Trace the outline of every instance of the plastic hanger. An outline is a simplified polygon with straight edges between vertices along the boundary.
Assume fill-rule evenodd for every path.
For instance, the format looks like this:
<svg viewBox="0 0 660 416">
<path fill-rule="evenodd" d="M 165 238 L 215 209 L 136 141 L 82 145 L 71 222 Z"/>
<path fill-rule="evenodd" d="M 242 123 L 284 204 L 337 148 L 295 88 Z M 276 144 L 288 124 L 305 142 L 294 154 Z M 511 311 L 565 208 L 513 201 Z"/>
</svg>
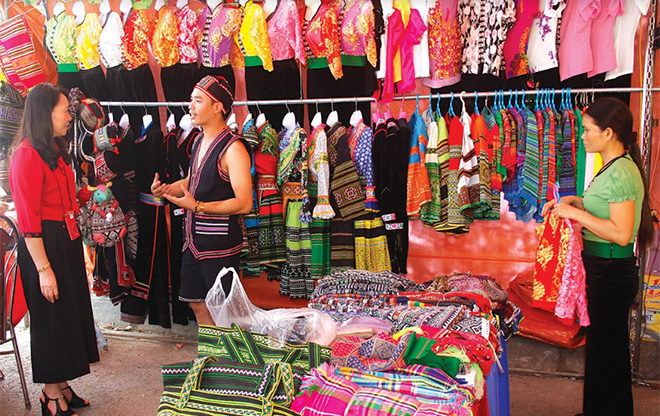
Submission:
<svg viewBox="0 0 660 416">
<path fill-rule="evenodd" d="M 184 8 L 187 4 L 188 6 L 188 0 L 177 0 L 176 5 L 177 8 L 180 9 Z"/>
<path fill-rule="evenodd" d="M 512 105 L 513 93 L 512 89 L 510 89 L 508 90 L 509 94 L 507 108 L 510 109 L 514 107 L 513 103 Z"/>
<path fill-rule="evenodd" d="M 237 130 L 238 125 L 237 125 L 235 112 L 234 114 L 233 111 L 227 119 L 226 124 L 226 125 L 233 129 L 233 130 Z"/>
<path fill-rule="evenodd" d="M 259 113 L 256 120 L 255 124 L 257 128 L 261 128 L 266 122 L 266 118 L 264 113 L 260 110 L 259 106 L 259 102 L 257 101 L 256 103 L 257 109 Z"/>
<path fill-rule="evenodd" d="M 338 115 L 337 111 L 334 110 L 334 101 L 335 100 L 331 99 L 331 111 L 326 120 L 326 125 L 330 127 L 334 126 L 338 121 Z"/>
<path fill-rule="evenodd" d="M 147 108 L 145 104 L 143 104 L 143 107 L 145 111 L 144 117 L 143 115 L 142 120 L 142 125 L 143 129 L 146 129 L 153 121 L 153 117 L 148 113 Z"/>
<path fill-rule="evenodd" d="M 84 3 L 80 0 L 75 3 L 74 4 L 72 8 L 72 12 L 74 15 L 76 24 L 78 25 L 82 24 L 85 18 L 86 14 L 85 7 Z"/>
<path fill-rule="evenodd" d="M 429 96 L 428 103 L 428 107 L 426 111 L 427 112 L 427 116 L 432 119 L 433 118 L 432 105 L 432 93 L 430 93 Z"/>
<path fill-rule="evenodd" d="M 398 119 L 406 119 L 407 117 L 406 111 L 405 113 L 403 110 L 404 105 L 405 101 L 405 97 L 401 97 L 401 105 L 400 110 L 398 115 Z"/>
<path fill-rule="evenodd" d="M 122 115 L 120 118 L 119 125 L 122 129 L 126 129 L 130 124 L 129 116 L 125 111 L 123 108 L 123 107 L 120 103 L 120 108 L 122 111 Z"/>
<path fill-rule="evenodd" d="M 171 111 L 169 107 L 166 107 L 167 111 L 169 115 L 166 124 L 166 128 L 168 132 L 176 128 L 176 123 L 174 114 Z"/>
<path fill-rule="evenodd" d="M 310 124 L 313 128 L 315 128 L 322 124 L 322 115 L 318 107 L 318 98 L 316 101 L 316 112 Z"/>
<path fill-rule="evenodd" d="M 245 125 L 250 121 L 251 121 L 253 117 L 251 112 L 248 111 L 248 113 L 246 117 L 243 122 L 243 125 Z"/>
<path fill-rule="evenodd" d="M 288 99 L 285 103 L 288 112 L 287 113 L 283 118 L 282 122 L 282 126 L 288 128 L 286 129 L 291 129 L 295 128 L 296 120 L 295 114 L 291 112 L 291 111 L 288 105 Z"/>
<path fill-rule="evenodd" d="M 355 110 L 352 114 L 349 121 L 351 126 L 355 128 L 358 126 L 361 121 L 363 121 L 363 116 L 361 112 L 358 108 L 358 105 L 357 98 L 356 96 L 355 103 Z"/>
<path fill-rule="evenodd" d="M 438 99 L 436 103 L 436 114 L 438 117 L 442 117 L 440 102 L 441 102 L 441 95 L 442 94 L 438 93 Z"/>
<path fill-rule="evenodd" d="M 455 114 L 453 109 L 454 97 L 454 93 L 452 90 L 451 95 L 450 102 L 448 110 L 448 114 L 452 117 L 455 117 Z"/>
<path fill-rule="evenodd" d="M 466 105 L 464 99 L 464 97 L 465 91 L 461 91 L 460 95 L 459 97 L 462 104 L 461 115 L 465 114 L 466 112 Z"/>
<path fill-rule="evenodd" d="M 474 98 L 474 114 L 476 115 L 480 115 L 480 113 L 478 107 L 478 93 L 475 89 L 474 93 L 475 97 Z"/>
<path fill-rule="evenodd" d="M 64 12 L 65 12 L 65 8 L 64 4 L 60 1 L 58 1 L 53 7 L 53 16 L 57 16 Z M 103 1 L 107 1 L 109 0 L 105 0 Z"/>
</svg>

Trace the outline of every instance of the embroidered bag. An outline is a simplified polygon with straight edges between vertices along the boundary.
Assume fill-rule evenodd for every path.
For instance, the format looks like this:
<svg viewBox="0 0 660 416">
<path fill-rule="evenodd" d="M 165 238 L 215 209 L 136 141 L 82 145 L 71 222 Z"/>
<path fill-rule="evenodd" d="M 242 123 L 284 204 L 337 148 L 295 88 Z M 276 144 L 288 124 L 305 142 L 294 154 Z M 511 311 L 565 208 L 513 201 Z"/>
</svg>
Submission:
<svg viewBox="0 0 660 416">
<path fill-rule="evenodd" d="M 87 186 L 92 193 L 91 197 L 86 202 L 86 212 L 82 219 L 82 224 L 86 232 L 85 244 L 92 246 L 113 247 L 127 233 L 126 219 L 122 210 L 118 202 L 114 197 L 110 189 L 112 182 L 108 182 L 108 184 L 101 184 L 96 187 Z"/>
<path fill-rule="evenodd" d="M 13 87 L 9 83 L 2 81 L 0 88 L 0 138 L 7 140 L 11 140 L 18 132 L 23 112 L 24 104 L 24 97 Z"/>
<path fill-rule="evenodd" d="M 199 357 L 193 361 L 190 372 L 186 378 L 181 388 L 172 386 L 165 387 L 160 403 L 158 412 L 159 416 L 194 416 L 202 414 L 226 415 L 263 416 L 296 416 L 300 414 L 291 410 L 286 406 L 274 402 L 274 397 L 280 385 L 284 383 L 284 388 L 287 393 L 287 404 L 293 399 L 293 382 L 282 370 L 283 362 L 273 364 L 274 371 L 266 385 L 260 385 L 254 396 L 232 394 L 228 394 L 223 391 L 206 391 L 201 388 L 205 375 L 203 370 L 209 361 L 209 357 Z"/>
<path fill-rule="evenodd" d="M 197 359 L 207 359 L 206 363 L 203 369 L 203 376 L 199 384 L 199 390 L 212 390 L 234 395 L 245 395 L 253 397 L 260 397 L 264 395 L 264 391 L 277 371 L 281 371 L 283 376 L 283 382 L 277 387 L 272 401 L 289 406 L 299 389 L 302 381 L 308 371 L 297 367 L 293 367 L 287 363 L 265 364 L 254 364 L 240 363 L 225 359 L 218 359 L 211 357 L 203 357 Z M 162 370 L 163 387 L 182 387 L 192 368 L 195 364 L 195 359 L 190 362 L 178 363 L 163 365 Z"/>
<path fill-rule="evenodd" d="M 211 356 L 219 358 L 231 359 L 236 362 L 255 364 L 265 363 L 272 364 L 281 361 L 306 370 L 317 367 L 322 363 L 329 361 L 331 349 L 327 347 L 323 347 L 315 343 L 298 344 L 282 343 L 277 339 L 266 335 L 250 332 L 233 323 L 231 328 L 225 328 L 206 325 L 200 325 L 198 335 L 198 357 Z"/>
</svg>

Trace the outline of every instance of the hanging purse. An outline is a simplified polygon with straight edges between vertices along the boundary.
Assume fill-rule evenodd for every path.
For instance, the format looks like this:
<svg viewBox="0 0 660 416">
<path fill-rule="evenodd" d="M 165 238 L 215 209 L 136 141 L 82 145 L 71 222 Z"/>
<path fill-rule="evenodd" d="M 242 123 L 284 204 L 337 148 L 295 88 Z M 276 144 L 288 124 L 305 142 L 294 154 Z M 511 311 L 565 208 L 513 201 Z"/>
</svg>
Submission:
<svg viewBox="0 0 660 416">
<path fill-rule="evenodd" d="M 282 371 L 283 363 L 277 363 L 273 365 L 273 370 L 266 385 L 260 385 L 254 396 L 228 394 L 223 391 L 206 391 L 201 388 L 202 380 L 205 376 L 205 368 L 211 359 L 207 357 L 199 357 L 193 361 L 190 371 L 181 388 L 172 386 L 166 387 L 161 398 L 158 412 L 158 416 L 190 416 L 204 414 L 222 415 L 267 416 L 300 416 L 297 412 L 291 410 L 284 406 L 273 401 L 275 395 L 280 385 L 284 383 L 284 389 L 287 393 L 287 404 L 293 400 L 293 381 Z"/>
<path fill-rule="evenodd" d="M 225 328 L 206 325 L 200 325 L 198 335 L 198 357 L 209 356 L 233 360 L 234 362 L 254 364 L 272 364 L 281 361 L 303 369 L 307 371 L 329 361 L 331 349 L 327 347 L 323 347 L 315 343 L 298 344 L 282 343 L 277 339 L 269 336 L 248 331 L 233 323 L 231 328 Z"/>
<path fill-rule="evenodd" d="M 3 80 L 0 87 L 0 139 L 11 141 L 18 132 L 23 112 L 24 104 L 24 99 L 20 93 L 15 88 Z"/>
</svg>

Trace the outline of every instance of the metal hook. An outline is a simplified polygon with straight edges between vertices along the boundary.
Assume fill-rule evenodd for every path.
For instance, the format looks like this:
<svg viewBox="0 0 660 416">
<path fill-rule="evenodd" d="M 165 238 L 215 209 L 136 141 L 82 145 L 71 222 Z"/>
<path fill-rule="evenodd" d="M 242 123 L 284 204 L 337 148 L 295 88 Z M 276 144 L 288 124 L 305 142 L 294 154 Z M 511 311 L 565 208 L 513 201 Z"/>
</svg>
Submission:
<svg viewBox="0 0 660 416">
<path fill-rule="evenodd" d="M 259 114 L 263 114 L 262 113 L 259 106 L 259 101 L 257 101 L 259 100 L 255 101 L 255 104 L 259 113 Z"/>
<path fill-rule="evenodd" d="M 465 112 L 465 104 L 464 97 L 465 91 L 461 91 L 460 93 L 460 97 L 459 97 L 462 104 L 462 112 Z"/>
<path fill-rule="evenodd" d="M 126 114 L 126 112 L 123 107 L 123 101 L 119 103 L 119 106 L 122 111 L 123 114 Z"/>
<path fill-rule="evenodd" d="M 319 102 L 318 98 L 316 98 L 315 102 L 316 110 L 317 114 L 319 111 L 319 106 L 318 108 Z"/>
<path fill-rule="evenodd" d="M 288 100 L 289 102 L 288 98 L 286 101 L 285 99 L 285 106 L 287 110 L 288 114 L 289 113 L 291 112 L 289 107 L 288 104 Z"/>
<path fill-rule="evenodd" d="M 355 110 L 357 113 L 358 109 L 358 100 L 356 96 L 355 98 Z"/>
<path fill-rule="evenodd" d="M 331 108 L 331 112 L 334 111 L 334 99 L 332 98 L 330 98 Z"/>
<path fill-rule="evenodd" d="M 144 112 L 145 110 L 145 115 L 149 114 L 148 113 L 148 111 L 145 103 L 143 101 L 142 105 L 143 103 Z"/>
</svg>

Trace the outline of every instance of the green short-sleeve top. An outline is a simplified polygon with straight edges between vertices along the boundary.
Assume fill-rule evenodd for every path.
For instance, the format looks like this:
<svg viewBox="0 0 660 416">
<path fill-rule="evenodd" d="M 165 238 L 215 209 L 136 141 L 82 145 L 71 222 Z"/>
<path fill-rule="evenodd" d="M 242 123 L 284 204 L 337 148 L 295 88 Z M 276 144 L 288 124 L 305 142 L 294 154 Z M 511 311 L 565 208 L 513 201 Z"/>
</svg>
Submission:
<svg viewBox="0 0 660 416">
<path fill-rule="evenodd" d="M 635 217 L 632 237 L 630 243 L 634 242 L 640 225 L 642 203 L 644 196 L 644 189 L 641 175 L 637 166 L 628 154 L 618 159 L 594 178 L 588 189 L 584 192 L 583 203 L 586 211 L 600 219 L 610 219 L 609 203 L 617 203 L 629 200 L 635 201 Z M 586 241 L 609 242 L 597 236 L 585 227 L 582 232 Z"/>
</svg>

